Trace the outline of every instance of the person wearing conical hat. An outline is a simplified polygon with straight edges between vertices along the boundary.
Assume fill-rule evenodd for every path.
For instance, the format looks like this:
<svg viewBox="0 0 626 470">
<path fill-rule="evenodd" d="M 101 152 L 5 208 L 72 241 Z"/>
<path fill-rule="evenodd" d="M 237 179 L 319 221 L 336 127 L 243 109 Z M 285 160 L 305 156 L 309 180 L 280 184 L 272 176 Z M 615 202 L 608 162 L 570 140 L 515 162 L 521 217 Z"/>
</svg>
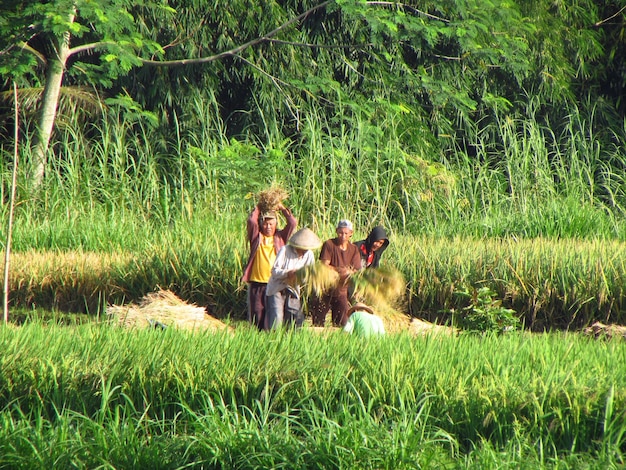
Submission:
<svg viewBox="0 0 626 470">
<path fill-rule="evenodd" d="M 358 336 L 365 337 L 369 337 L 379 335 L 383 335 L 386 333 L 382 319 L 375 314 L 372 308 L 363 303 L 358 302 L 348 309 L 347 313 L 348 319 L 343 329 L 344 332 Z"/>
<path fill-rule="evenodd" d="M 266 290 L 266 317 L 267 329 L 276 329 L 282 325 L 300 328 L 304 321 L 304 315 L 302 311 L 301 288 L 297 281 L 296 273 L 302 268 L 313 264 L 315 260 L 312 250 L 319 248 L 322 243 L 315 233 L 306 227 L 296 232 L 288 241 L 287 245 L 280 249 L 272 268 L 271 275 Z"/>
<path fill-rule="evenodd" d="M 265 307 L 266 290 L 271 274 L 271 269 L 279 251 L 286 243 L 297 227 L 297 220 L 288 208 L 281 203 L 276 207 L 276 211 L 262 211 L 258 203 L 247 218 L 247 234 L 250 247 L 250 252 L 243 275 L 242 280 L 248 284 L 247 296 L 248 320 L 262 330 L 267 328 L 267 323 Z M 287 224 L 281 229 L 277 229 L 277 211 L 281 212 Z"/>
</svg>

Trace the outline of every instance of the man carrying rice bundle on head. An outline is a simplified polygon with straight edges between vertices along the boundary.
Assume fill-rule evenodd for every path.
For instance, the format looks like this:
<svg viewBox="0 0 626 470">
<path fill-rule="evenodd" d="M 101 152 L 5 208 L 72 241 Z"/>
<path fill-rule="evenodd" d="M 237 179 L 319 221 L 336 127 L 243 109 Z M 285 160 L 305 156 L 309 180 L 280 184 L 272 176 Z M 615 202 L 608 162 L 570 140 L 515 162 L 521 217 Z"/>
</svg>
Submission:
<svg viewBox="0 0 626 470">
<path fill-rule="evenodd" d="M 279 250 L 285 245 L 297 226 L 297 220 L 288 208 L 283 205 L 282 200 L 287 197 L 286 193 L 279 189 L 270 189 L 259 194 L 258 201 L 247 220 L 247 235 L 250 248 L 250 254 L 244 272 L 242 280 L 248 284 L 247 298 L 248 312 L 248 321 L 255 325 L 261 330 L 268 328 L 265 312 L 265 306 L 266 288 L 270 278 L 271 270 Z M 277 210 L 282 213 L 286 221 L 286 226 L 278 231 L 277 227 Z"/>
<path fill-rule="evenodd" d="M 303 269 L 314 264 L 315 260 L 312 250 L 321 247 L 321 241 L 314 232 L 307 228 L 303 228 L 294 234 L 283 248 L 278 252 L 266 290 L 266 318 L 269 329 L 276 329 L 283 324 L 300 328 L 304 322 L 304 315 L 302 311 L 301 290 L 298 273 Z"/>
</svg>

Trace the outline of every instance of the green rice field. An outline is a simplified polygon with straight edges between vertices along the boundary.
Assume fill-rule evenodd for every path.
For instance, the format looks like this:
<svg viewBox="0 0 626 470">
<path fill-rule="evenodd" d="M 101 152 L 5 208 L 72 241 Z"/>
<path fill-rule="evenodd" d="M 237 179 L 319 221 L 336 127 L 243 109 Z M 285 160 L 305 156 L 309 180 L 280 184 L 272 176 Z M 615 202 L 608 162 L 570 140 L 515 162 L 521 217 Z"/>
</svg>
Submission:
<svg viewBox="0 0 626 470">
<path fill-rule="evenodd" d="M 403 333 L 366 341 L 333 331 L 320 334 L 312 331 L 260 333 L 240 323 L 231 333 L 192 332 L 177 330 L 126 330 L 102 322 L 69 327 L 34 321 L 19 327 L 6 326 L 0 329 L 0 398 L 0 468 L 143 468 L 166 469 L 199 468 L 560 468 L 623 468 L 626 448 L 626 344 L 621 340 L 595 339 L 572 333 L 433 336 L 415 337 Z"/>
</svg>

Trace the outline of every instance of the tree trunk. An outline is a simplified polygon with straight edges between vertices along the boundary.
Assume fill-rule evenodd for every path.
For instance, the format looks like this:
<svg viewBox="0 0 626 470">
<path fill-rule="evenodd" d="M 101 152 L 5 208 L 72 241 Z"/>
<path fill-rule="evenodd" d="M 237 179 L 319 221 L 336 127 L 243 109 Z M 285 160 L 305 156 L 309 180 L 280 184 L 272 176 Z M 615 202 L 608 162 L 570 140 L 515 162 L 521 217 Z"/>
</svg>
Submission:
<svg viewBox="0 0 626 470">
<path fill-rule="evenodd" d="M 46 81 L 41 102 L 39 124 L 32 152 L 33 158 L 33 166 L 31 180 L 32 185 L 34 189 L 39 188 L 43 182 L 47 161 L 47 154 L 57 112 L 60 93 L 66 62 L 69 55 L 70 45 L 70 34 L 66 33 L 58 43 L 53 45 L 55 50 L 51 57 L 49 57 Z M 69 18 L 69 22 L 73 23 L 75 16 L 73 12 Z"/>
<path fill-rule="evenodd" d="M 12 174 L 11 195 L 9 205 L 9 213 L 5 249 L 3 302 L 4 324 L 8 324 L 8 319 L 9 281 L 10 255 L 13 223 L 13 217 L 15 204 L 16 184 L 16 180 L 18 160 L 19 116 L 19 106 L 17 89 L 17 85 L 13 81 L 15 110 L 14 141 L 14 158 Z"/>
</svg>

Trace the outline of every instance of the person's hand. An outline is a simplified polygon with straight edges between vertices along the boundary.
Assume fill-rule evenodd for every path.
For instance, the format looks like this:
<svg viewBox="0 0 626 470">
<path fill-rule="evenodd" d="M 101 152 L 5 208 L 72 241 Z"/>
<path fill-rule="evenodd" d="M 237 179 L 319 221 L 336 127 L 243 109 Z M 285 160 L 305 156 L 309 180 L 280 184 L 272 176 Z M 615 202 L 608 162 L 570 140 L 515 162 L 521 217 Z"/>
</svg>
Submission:
<svg viewBox="0 0 626 470">
<path fill-rule="evenodd" d="M 344 280 L 348 278 L 353 272 L 353 270 L 349 267 L 347 266 L 337 267 L 337 272 L 339 273 L 340 277 L 340 279 Z"/>
<path fill-rule="evenodd" d="M 281 203 L 280 203 L 277 205 L 277 209 L 282 211 L 283 210 L 287 208 Z"/>
</svg>

